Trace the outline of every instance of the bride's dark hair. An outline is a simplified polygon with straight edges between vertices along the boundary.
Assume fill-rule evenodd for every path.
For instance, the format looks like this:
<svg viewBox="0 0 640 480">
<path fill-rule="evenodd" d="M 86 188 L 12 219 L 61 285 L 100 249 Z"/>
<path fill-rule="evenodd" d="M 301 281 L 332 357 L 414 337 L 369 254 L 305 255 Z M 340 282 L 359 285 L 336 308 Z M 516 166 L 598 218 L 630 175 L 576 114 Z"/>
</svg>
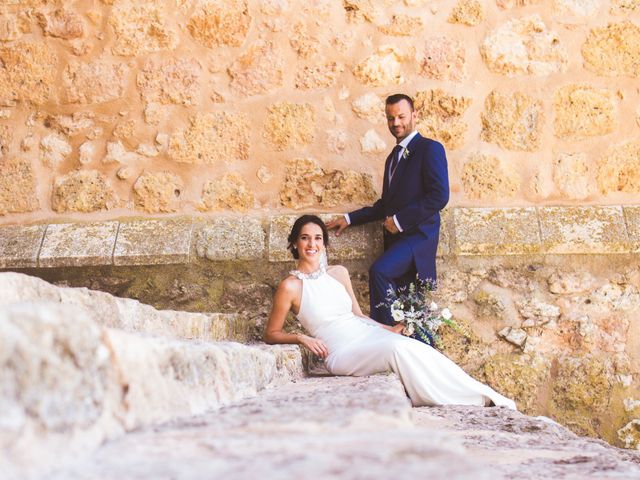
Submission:
<svg viewBox="0 0 640 480">
<path fill-rule="evenodd" d="M 327 228 L 324 222 L 316 215 L 301 215 L 294 223 L 287 239 L 288 243 L 287 249 L 290 250 L 295 260 L 299 258 L 299 253 L 295 247 L 295 243 L 297 240 L 303 227 L 309 223 L 313 223 L 317 225 L 322 229 L 323 235 L 323 243 L 326 249 L 329 244 L 329 237 Z"/>
</svg>

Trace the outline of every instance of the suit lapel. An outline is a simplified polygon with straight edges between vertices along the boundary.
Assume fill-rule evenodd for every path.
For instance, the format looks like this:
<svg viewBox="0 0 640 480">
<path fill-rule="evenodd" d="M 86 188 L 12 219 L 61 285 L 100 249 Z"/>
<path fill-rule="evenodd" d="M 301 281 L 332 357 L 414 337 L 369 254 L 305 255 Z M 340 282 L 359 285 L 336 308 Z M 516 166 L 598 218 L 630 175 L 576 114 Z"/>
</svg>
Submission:
<svg viewBox="0 0 640 480">
<path fill-rule="evenodd" d="M 415 147 L 420 134 L 416 134 L 407 147 L 408 153 L 403 157 L 398 165 L 386 192 L 388 196 L 393 196 L 398 189 L 398 185 L 400 184 L 400 180 L 404 173 L 414 153 Z M 385 179 L 388 179 L 389 157 L 386 162 L 385 173 Z M 403 153 L 403 156 L 406 152 L 406 149 Z M 386 180 L 384 184 L 388 183 Z"/>
<path fill-rule="evenodd" d="M 389 187 L 389 183 L 388 179 L 389 175 L 389 171 L 393 150 L 388 156 L 385 162 L 384 174 L 383 181 L 383 191 L 382 196 L 384 196 L 388 193 Z"/>
</svg>

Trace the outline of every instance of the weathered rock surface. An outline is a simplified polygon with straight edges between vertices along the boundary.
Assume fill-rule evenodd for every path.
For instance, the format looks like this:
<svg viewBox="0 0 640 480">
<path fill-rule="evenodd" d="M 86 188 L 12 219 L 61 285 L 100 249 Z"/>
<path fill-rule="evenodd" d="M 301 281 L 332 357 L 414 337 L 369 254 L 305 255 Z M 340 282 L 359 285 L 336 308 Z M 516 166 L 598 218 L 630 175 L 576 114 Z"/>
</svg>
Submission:
<svg viewBox="0 0 640 480">
<path fill-rule="evenodd" d="M 462 181 L 465 193 L 469 198 L 478 199 L 497 199 L 513 197 L 516 193 L 520 184 L 520 178 L 513 168 L 507 166 L 496 157 L 488 155 L 476 154 L 470 157 L 464 165 L 462 175 Z"/>
<path fill-rule="evenodd" d="M 202 199 L 199 209 L 204 211 L 215 210 L 229 210 L 245 212 L 253 206 L 254 200 L 254 194 L 248 187 L 245 181 L 237 173 L 228 173 L 218 180 L 206 182 L 203 188 Z"/>
<path fill-rule="evenodd" d="M 429 78 L 440 80 L 452 80 L 458 82 L 462 81 L 466 76 L 466 57 L 464 45 L 461 41 L 442 36 L 437 36 L 428 38 L 425 44 L 424 50 L 419 60 L 421 68 L 420 73 Z"/>
<path fill-rule="evenodd" d="M 17 158 L 6 158 L 0 161 L 0 215 L 5 215 L 8 213 L 19 213 L 32 211 L 37 209 L 39 205 L 38 199 L 36 193 L 36 178 L 30 161 L 15 157 Z"/>
<path fill-rule="evenodd" d="M 90 212 L 113 208 L 117 202 L 117 198 L 113 189 L 109 184 L 105 176 L 96 170 L 75 170 L 66 175 L 56 178 L 54 184 L 53 189 L 52 208 L 58 212 Z"/>
<path fill-rule="evenodd" d="M 481 47 L 481 54 L 488 68 L 493 72 L 509 76 L 528 74 L 533 75 L 547 75 L 564 71 L 568 61 L 568 54 L 558 33 L 549 30 L 538 14 L 523 18 L 511 20 L 493 31 L 486 37 Z"/>
<path fill-rule="evenodd" d="M 0 47 L 0 62 L 2 66 L 0 70 L 0 104 L 5 105 L 11 105 L 17 101 L 31 102 L 38 105 L 44 103 L 52 98 L 54 90 L 54 82 L 58 60 L 57 56 L 45 43 L 30 43 L 24 42 Z"/>
<path fill-rule="evenodd" d="M 202 68 L 196 59 L 176 59 L 159 63 L 151 59 L 147 62 L 137 78 L 137 84 L 144 100 L 148 103 L 154 102 L 164 104 L 172 103 L 189 106 L 198 105 L 201 86 Z"/>
<path fill-rule="evenodd" d="M 394 48 L 380 48 L 377 52 L 358 63 L 354 69 L 353 73 L 364 84 L 374 87 L 381 86 L 398 85 L 404 83 L 404 78 L 402 75 L 401 56 Z"/>
<path fill-rule="evenodd" d="M 482 114 L 482 129 L 481 138 L 486 141 L 496 143 L 507 150 L 524 151 L 534 151 L 539 148 L 541 140 L 543 121 L 542 102 L 526 94 L 518 92 L 510 95 L 494 91 L 485 99 L 485 110 Z"/>
<path fill-rule="evenodd" d="M 248 49 L 245 54 L 241 56 L 229 67 L 228 72 L 231 77 L 230 86 L 235 92 L 244 97 L 262 94 L 270 90 L 280 87 L 283 83 L 283 72 L 284 64 L 281 55 L 271 42 L 259 40 L 251 45 Z"/>
<path fill-rule="evenodd" d="M 223 45 L 240 46 L 245 39 L 251 22 L 251 18 L 246 0 L 198 0 L 196 10 L 186 26 L 190 33 L 197 41 L 210 48 Z"/>
<path fill-rule="evenodd" d="M 90 104 L 108 102 L 122 97 L 125 91 L 129 69 L 126 64 L 112 60 L 106 57 L 102 57 L 88 63 L 76 61 L 72 61 L 63 72 L 62 83 L 66 93 L 68 103 Z"/>
<path fill-rule="evenodd" d="M 638 456 L 606 445 L 601 442 L 579 437 L 544 417 L 534 418 L 500 408 L 458 407 L 410 408 L 400 384 L 394 376 L 311 378 L 278 388 L 215 412 L 150 430 L 133 433 L 105 445 L 90 457 L 52 475 L 54 479 L 88 479 L 96 475 L 106 480 L 120 478 L 126 474 L 135 479 L 153 477 L 165 479 L 175 476 L 186 479 L 223 476 L 232 479 L 259 476 L 263 478 L 387 478 L 398 475 L 438 479 L 545 478 L 550 474 L 558 478 L 632 478 L 640 473 Z"/>
<path fill-rule="evenodd" d="M 617 192 L 640 193 L 640 141 L 633 141 L 611 147 L 598 162 L 598 167 L 596 180 L 599 190 L 604 194 L 608 194 Z"/>
<path fill-rule="evenodd" d="M 152 213 L 165 212 L 172 212 L 178 210 L 181 203 L 182 190 L 184 188 L 182 179 L 169 171 L 160 172 L 146 173 L 140 176 L 133 185 L 136 207 L 146 212 Z"/>
<path fill-rule="evenodd" d="M 582 52 L 585 62 L 585 67 L 600 75 L 638 77 L 640 73 L 640 27 L 632 22 L 627 21 L 620 23 L 611 23 L 604 27 L 593 28 L 582 47 Z"/>
<path fill-rule="evenodd" d="M 293 147 L 302 146 L 310 143 L 315 139 L 316 121 L 316 114 L 313 106 L 306 103 L 302 104 L 298 104 L 286 102 L 282 102 L 271 105 L 268 109 L 268 112 L 264 127 L 264 133 L 266 137 L 275 148 L 280 151 Z"/>
<path fill-rule="evenodd" d="M 472 102 L 471 98 L 451 96 L 439 88 L 434 90 L 417 92 L 414 98 L 414 104 L 418 119 L 416 127 L 422 135 L 442 142 L 447 149 L 455 149 L 463 146 L 467 125 L 461 118 Z"/>
<path fill-rule="evenodd" d="M 554 126 L 556 137 L 579 139 L 592 136 L 601 135 L 612 132 L 617 125 L 618 108 L 613 92 L 584 85 L 568 85 L 556 91 L 554 98 L 555 119 Z"/>
</svg>

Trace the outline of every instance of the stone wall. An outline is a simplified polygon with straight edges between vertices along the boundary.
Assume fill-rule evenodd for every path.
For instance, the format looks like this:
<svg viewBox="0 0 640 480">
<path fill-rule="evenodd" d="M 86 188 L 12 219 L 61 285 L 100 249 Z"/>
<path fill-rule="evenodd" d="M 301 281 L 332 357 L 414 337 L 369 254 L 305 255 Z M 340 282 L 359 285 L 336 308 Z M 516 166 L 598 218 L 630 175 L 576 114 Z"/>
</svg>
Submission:
<svg viewBox="0 0 640 480">
<path fill-rule="evenodd" d="M 321 210 L 344 209 L 369 202 L 379 194 L 384 157 L 393 143 L 384 122 L 383 98 L 400 90 L 416 97 L 420 132 L 444 143 L 448 150 L 453 206 L 597 205 L 634 203 L 640 191 L 640 94 L 636 86 L 640 70 L 640 11 L 637 0 L 432 1 L 222 0 L 0 0 L 0 223 L 20 223 L 59 217 L 92 220 L 131 214 Z"/>
</svg>

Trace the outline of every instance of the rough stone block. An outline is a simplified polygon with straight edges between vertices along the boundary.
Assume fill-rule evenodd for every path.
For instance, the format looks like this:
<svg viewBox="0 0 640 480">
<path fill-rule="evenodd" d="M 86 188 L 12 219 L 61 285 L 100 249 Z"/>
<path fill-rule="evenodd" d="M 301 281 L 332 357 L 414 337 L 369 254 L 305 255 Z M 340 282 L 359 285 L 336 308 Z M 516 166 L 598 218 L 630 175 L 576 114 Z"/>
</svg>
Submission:
<svg viewBox="0 0 640 480">
<path fill-rule="evenodd" d="M 626 222 L 628 235 L 630 240 L 632 251 L 636 252 L 640 252 L 640 206 L 627 206 L 623 208 L 623 209 Z"/>
<path fill-rule="evenodd" d="M 623 76 L 636 77 L 640 76 L 640 26 L 628 21 L 618 23 L 611 23 L 604 27 L 592 29 L 590 33 L 582 47 L 582 52 L 585 62 L 585 67 L 599 75 L 610 76 Z"/>
<path fill-rule="evenodd" d="M 112 264 L 112 256 L 118 230 L 118 221 L 109 221 L 107 222 L 82 223 L 50 224 L 47 228 L 38 259 L 38 266 L 43 267 L 62 267 L 73 266 L 106 265 Z"/>
<path fill-rule="evenodd" d="M 555 112 L 554 129 L 557 137 L 564 138 L 578 139 L 611 133 L 617 125 L 618 109 L 614 93 L 610 90 L 600 89 L 587 85 L 570 84 L 557 90 L 554 97 L 554 106 Z"/>
<path fill-rule="evenodd" d="M 610 147 L 598 161 L 598 167 L 596 178 L 598 187 L 601 193 L 605 195 L 617 192 L 622 192 L 634 194 L 640 193 L 640 141 L 636 140 Z"/>
<path fill-rule="evenodd" d="M 453 213 L 456 244 L 455 254 L 464 255 L 501 255 L 530 254 L 539 252 L 541 247 L 538 222 L 535 208 L 458 208 Z"/>
<path fill-rule="evenodd" d="M 471 104 L 471 98 L 451 96 L 439 88 L 433 90 L 417 92 L 414 98 L 418 119 L 417 128 L 423 136 L 437 140 L 443 143 L 447 149 L 453 149 L 461 147 L 464 142 L 464 136 L 467 130 L 467 124 L 461 119 L 465 112 Z"/>
<path fill-rule="evenodd" d="M 21 268 L 36 267 L 38 255 L 47 225 L 42 225 L 20 226 L 5 226 L 0 228 L 0 268 Z"/>
<path fill-rule="evenodd" d="M 622 210 L 620 206 L 607 206 L 597 207 L 585 206 L 583 207 L 544 207 L 539 209 L 539 214 L 542 242 L 546 253 L 566 254 L 585 253 L 620 253 L 629 251 L 629 243 Z"/>
<path fill-rule="evenodd" d="M 293 147 L 298 147 L 309 144 L 314 140 L 316 127 L 316 113 L 314 107 L 310 104 L 296 104 L 285 102 L 274 104 L 268 108 L 268 114 L 265 123 L 265 135 L 277 150 L 281 151 Z"/>
<path fill-rule="evenodd" d="M 330 232 L 330 245 L 328 251 L 328 259 L 330 265 L 343 260 L 374 258 L 382 251 L 382 231 L 379 225 L 370 224 L 362 226 L 350 227 L 337 238 L 333 232 Z M 274 262 L 294 260 L 287 248 L 287 239 L 292 226 L 298 215 L 281 215 L 272 217 L 270 222 L 268 251 L 269 261 Z M 340 214 L 320 214 L 320 218 L 326 222 Z"/>
<path fill-rule="evenodd" d="M 231 78 L 230 87 L 242 97 L 246 97 L 265 93 L 282 85 L 284 76 L 283 71 L 284 61 L 281 54 L 274 46 L 272 42 L 259 40 L 250 46 L 245 54 L 241 56 L 229 67 L 228 72 Z"/>
<path fill-rule="evenodd" d="M 188 263 L 190 254 L 190 243 L 192 227 L 192 221 L 188 219 L 155 220 L 131 222 L 121 222 L 114 252 L 114 265 L 143 265 Z"/>
<path fill-rule="evenodd" d="M 395 49 L 391 47 L 381 47 L 376 53 L 361 61 L 354 69 L 353 74 L 364 84 L 370 86 L 381 86 L 398 85 L 404 83 L 405 79 L 402 75 L 401 57 Z"/>
<path fill-rule="evenodd" d="M 254 194 L 242 177 L 236 173 L 228 173 L 221 178 L 214 181 L 207 181 L 203 187 L 202 200 L 198 207 L 201 211 L 216 210 L 230 210 L 244 212 L 253 207 L 254 203 Z"/>
<path fill-rule="evenodd" d="M 429 78 L 440 80 L 452 80 L 458 82 L 462 81 L 467 75 L 466 70 L 466 58 L 464 44 L 460 41 L 444 36 L 429 37 L 425 44 L 424 50 L 420 59 L 420 74 Z"/>
<path fill-rule="evenodd" d="M 451 244 L 451 237 L 450 233 L 453 228 L 453 216 L 452 209 L 445 209 L 440 212 L 441 218 L 441 223 L 440 230 L 438 247 L 436 255 L 438 257 L 452 253 Z"/>
<path fill-rule="evenodd" d="M 199 224 L 194 228 L 194 238 L 195 252 L 198 256 L 213 260 L 246 260 L 264 258 L 266 247 L 266 235 L 260 219 L 231 218 L 229 219 L 217 219 Z"/>
<path fill-rule="evenodd" d="M 514 197 L 520 185 L 520 177 L 511 166 L 501 161 L 497 157 L 476 153 L 467 160 L 464 165 L 461 179 L 466 196 L 473 199 L 490 200 L 494 200 Z"/>
<path fill-rule="evenodd" d="M 0 47 L 0 63 L 3 67 L 0 71 L 0 102 L 6 105 L 10 105 L 16 101 L 23 101 L 30 102 L 40 105 L 50 100 L 54 89 L 58 57 L 45 43 L 20 43 Z"/>
</svg>

